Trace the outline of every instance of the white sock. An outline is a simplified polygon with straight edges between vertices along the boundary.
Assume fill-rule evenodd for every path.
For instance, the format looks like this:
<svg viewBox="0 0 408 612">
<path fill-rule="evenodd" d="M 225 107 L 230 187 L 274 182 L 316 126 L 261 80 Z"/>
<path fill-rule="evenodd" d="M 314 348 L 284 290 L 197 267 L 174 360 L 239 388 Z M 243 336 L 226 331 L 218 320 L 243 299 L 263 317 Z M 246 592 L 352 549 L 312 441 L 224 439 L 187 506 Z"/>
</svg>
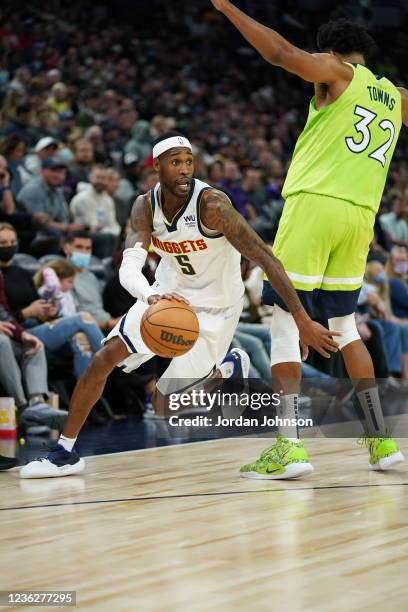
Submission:
<svg viewBox="0 0 408 612">
<path fill-rule="evenodd" d="M 233 374 L 234 370 L 234 365 L 232 362 L 228 361 L 226 362 L 221 364 L 218 369 L 221 372 L 222 378 L 226 378 L 226 379 L 230 378 Z"/>
<path fill-rule="evenodd" d="M 290 395 L 283 395 L 280 399 L 280 404 L 276 407 L 277 415 L 280 419 L 288 419 L 298 421 L 298 394 L 292 394 Z M 287 438 L 293 442 L 299 442 L 297 424 L 284 425 L 278 425 L 279 434 L 283 437 Z"/>
<path fill-rule="evenodd" d="M 61 434 L 59 439 L 58 442 L 63 448 L 69 452 L 71 452 L 74 445 L 77 439 L 76 437 L 74 438 L 69 438 Z"/>
<path fill-rule="evenodd" d="M 378 391 L 378 387 L 372 387 L 374 388 L 364 390 L 357 393 L 357 397 L 364 414 L 367 435 L 373 437 L 386 437 L 386 429 Z"/>
</svg>

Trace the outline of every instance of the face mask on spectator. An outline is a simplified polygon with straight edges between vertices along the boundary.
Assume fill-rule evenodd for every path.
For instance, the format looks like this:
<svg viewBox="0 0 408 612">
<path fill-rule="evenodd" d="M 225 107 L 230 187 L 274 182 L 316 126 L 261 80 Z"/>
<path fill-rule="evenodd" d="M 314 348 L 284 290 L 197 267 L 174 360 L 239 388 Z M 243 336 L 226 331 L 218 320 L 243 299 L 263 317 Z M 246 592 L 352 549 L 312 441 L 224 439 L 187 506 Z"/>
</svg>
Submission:
<svg viewBox="0 0 408 612">
<path fill-rule="evenodd" d="M 387 273 L 384 271 L 376 274 L 372 277 L 374 282 L 380 284 L 384 284 L 388 281 Z"/>
<path fill-rule="evenodd" d="M 0 247 L 0 261 L 5 262 L 9 262 L 16 253 L 18 249 L 17 245 L 12 245 L 10 246 L 6 246 Z"/>
<path fill-rule="evenodd" d="M 91 255 L 90 253 L 86 253 L 75 251 L 70 255 L 70 259 L 73 265 L 78 268 L 88 268 L 90 264 L 91 259 Z"/>
<path fill-rule="evenodd" d="M 69 165 L 73 160 L 74 156 L 72 152 L 68 147 L 64 147 L 58 151 L 58 156 L 65 164 Z"/>
<path fill-rule="evenodd" d="M 394 264 L 393 267 L 395 273 L 403 276 L 408 274 L 408 261 L 399 261 Z"/>
</svg>

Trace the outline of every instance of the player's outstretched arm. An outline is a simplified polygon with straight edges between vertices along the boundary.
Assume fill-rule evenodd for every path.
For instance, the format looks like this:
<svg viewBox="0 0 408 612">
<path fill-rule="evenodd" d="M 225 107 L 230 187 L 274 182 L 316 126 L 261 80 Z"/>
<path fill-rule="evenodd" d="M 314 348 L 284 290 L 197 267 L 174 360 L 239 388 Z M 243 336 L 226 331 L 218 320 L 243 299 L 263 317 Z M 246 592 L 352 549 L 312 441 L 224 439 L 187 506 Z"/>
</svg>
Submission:
<svg viewBox="0 0 408 612">
<path fill-rule="evenodd" d="M 400 90 L 402 101 L 402 120 L 404 125 L 408 127 L 408 89 L 400 87 L 398 87 L 399 92 Z"/>
<path fill-rule="evenodd" d="M 272 64 L 283 68 L 289 72 L 293 73 L 307 81 L 314 83 L 324 83 L 329 84 L 339 80 L 350 81 L 353 75 L 352 69 L 333 55 L 324 53 L 320 54 L 311 54 L 296 47 L 276 32 L 254 20 L 232 4 L 229 0 L 211 0 L 212 4 L 230 20 L 246 39 L 261 55 L 267 61 Z"/>
<path fill-rule="evenodd" d="M 280 296 L 293 316 L 299 329 L 302 344 L 311 346 L 324 356 L 329 357 L 329 352 L 335 352 L 338 346 L 330 336 L 339 335 L 328 330 L 316 322 L 312 321 L 304 309 L 294 288 L 281 263 L 273 254 L 271 250 L 233 207 L 225 194 L 216 190 L 209 190 L 203 194 L 200 208 L 201 220 L 205 226 L 223 233 L 228 240 L 242 255 L 256 263 L 264 270 L 271 284 Z"/>
</svg>

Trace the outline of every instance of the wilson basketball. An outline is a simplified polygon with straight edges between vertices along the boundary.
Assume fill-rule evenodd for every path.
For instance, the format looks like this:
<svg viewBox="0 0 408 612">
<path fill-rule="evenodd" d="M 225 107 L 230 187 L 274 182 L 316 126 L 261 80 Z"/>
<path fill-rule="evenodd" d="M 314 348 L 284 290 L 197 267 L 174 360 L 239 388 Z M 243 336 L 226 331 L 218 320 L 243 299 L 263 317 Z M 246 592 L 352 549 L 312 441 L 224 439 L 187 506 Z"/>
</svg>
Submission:
<svg viewBox="0 0 408 612">
<path fill-rule="evenodd" d="M 185 303 L 174 300 L 169 300 L 163 299 L 148 308 L 143 315 L 140 328 L 142 338 L 144 342 L 152 352 L 159 356 L 170 358 L 177 357 L 185 354 L 194 346 L 199 334 L 199 323 L 196 315 L 190 306 Z"/>
</svg>

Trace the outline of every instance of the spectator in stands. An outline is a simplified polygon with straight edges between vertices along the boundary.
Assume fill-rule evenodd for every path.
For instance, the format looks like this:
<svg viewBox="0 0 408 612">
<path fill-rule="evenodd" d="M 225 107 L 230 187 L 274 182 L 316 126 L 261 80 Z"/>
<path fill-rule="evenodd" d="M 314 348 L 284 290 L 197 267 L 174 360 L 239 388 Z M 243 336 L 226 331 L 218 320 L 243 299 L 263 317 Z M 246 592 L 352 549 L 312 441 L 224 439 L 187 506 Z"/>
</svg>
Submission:
<svg viewBox="0 0 408 612">
<path fill-rule="evenodd" d="M 78 184 L 78 191 L 71 201 L 70 206 L 75 222 L 84 226 L 90 231 L 93 240 L 95 255 L 101 258 L 112 256 L 120 231 L 120 227 L 116 218 L 115 205 L 114 201 L 107 191 L 109 177 L 107 168 L 100 165 L 95 165 L 92 170 L 89 177 L 90 183 L 82 183 Z"/>
<path fill-rule="evenodd" d="M 106 190 L 108 194 L 114 202 L 116 219 L 121 228 L 125 226 L 129 218 L 129 199 L 122 199 L 119 194 L 120 174 L 115 168 L 107 168 L 107 181 Z"/>
<path fill-rule="evenodd" d="M 23 252 L 31 252 L 31 245 L 39 228 L 43 225 L 48 223 L 50 219 L 48 215 L 44 213 L 38 213 L 30 214 L 17 212 L 15 201 L 10 188 L 10 175 L 8 171 L 6 159 L 0 155 L 0 222 L 9 222 L 18 230 L 20 246 Z"/>
<path fill-rule="evenodd" d="M 123 174 L 119 181 L 119 185 L 117 191 L 117 197 L 124 201 L 126 201 L 128 206 L 128 212 L 130 209 L 130 203 L 133 202 L 138 191 L 138 182 L 140 177 L 138 160 L 137 156 L 131 153 L 128 153 L 123 156 Z M 151 170 L 155 172 L 153 168 L 148 168 L 144 172 Z"/>
<path fill-rule="evenodd" d="M 392 212 L 384 214 L 380 216 L 380 222 L 383 228 L 388 234 L 392 244 L 400 246 L 408 247 L 408 188 L 403 195 L 395 195 L 393 199 Z"/>
<path fill-rule="evenodd" d="M 100 164 L 104 164 L 108 165 L 111 160 L 109 155 L 105 147 L 103 136 L 103 132 L 102 128 L 98 125 L 94 125 L 85 130 L 85 139 L 89 141 L 92 145 L 94 153 L 94 157 L 95 163 Z"/>
<path fill-rule="evenodd" d="M 86 312 L 81 312 L 75 315 L 58 318 L 58 309 L 54 302 L 48 302 L 39 296 L 30 273 L 26 270 L 11 263 L 12 257 L 17 250 L 17 236 L 13 227 L 3 222 L 0 226 L 0 253 L 0 267 L 4 277 L 6 295 L 11 309 L 17 321 L 43 342 L 46 348 L 53 352 L 64 350 L 71 352 L 74 358 L 74 374 L 78 379 L 86 368 L 94 352 L 99 350 L 102 336 L 99 329 L 91 315 Z M 82 331 L 87 337 L 92 350 L 86 350 L 75 335 Z"/>
<path fill-rule="evenodd" d="M 27 103 L 21 103 L 15 108 L 14 117 L 6 124 L 4 132 L 6 136 L 13 134 L 23 141 L 28 148 L 35 144 L 36 140 L 34 128 L 32 126 L 32 109 Z"/>
<path fill-rule="evenodd" d="M 18 413 L 18 422 L 26 427 L 30 433 L 43 433 L 43 431 L 34 430 L 33 427 L 62 428 L 67 414 L 65 411 L 56 411 L 44 402 L 48 398 L 47 369 L 47 363 L 43 343 L 36 337 L 24 329 L 16 320 L 12 313 L 5 294 L 3 275 L 0 270 L 0 383 L 8 395 L 14 398 Z M 0 258 L 9 257 L 7 252 L 8 246 L 4 247 L 0 238 Z"/>
<path fill-rule="evenodd" d="M 264 184 L 261 170 L 251 166 L 245 169 L 242 184 L 242 197 L 246 202 L 245 206 L 247 214 L 248 220 L 253 228 L 260 234 L 263 239 L 270 242 L 274 239 L 272 233 L 276 216 L 275 209 L 270 204 L 267 197 L 267 192 Z"/>
<path fill-rule="evenodd" d="M 11 178 L 9 170 L 8 171 L 7 161 L 4 156 L 0 156 L 0 210 L 3 215 L 12 215 L 16 210 L 15 202 L 13 196 L 11 189 Z"/>
<path fill-rule="evenodd" d="M 58 83 L 53 84 L 51 90 L 52 94 L 47 101 L 47 105 L 58 115 L 62 113 L 70 110 L 70 104 L 68 98 L 68 92 L 67 88 L 65 84 L 61 82 L 56 82 Z"/>
<path fill-rule="evenodd" d="M 140 184 L 140 193 L 144 194 L 148 192 L 149 190 L 154 188 L 159 180 L 158 172 L 153 168 L 150 167 L 143 170 L 141 175 Z M 132 206 L 136 197 L 130 202 Z"/>
<path fill-rule="evenodd" d="M 241 182 L 242 178 L 238 165 L 235 161 L 227 161 L 224 165 L 224 178 L 219 182 L 220 188 L 224 190 L 230 198 L 234 206 L 238 211 L 241 214 L 247 219 L 251 216 L 249 207 L 246 205 L 248 204 L 246 195 L 243 190 Z"/>
<path fill-rule="evenodd" d="M 76 192 L 77 184 L 80 182 L 88 182 L 90 173 L 94 164 L 94 152 L 92 144 L 90 141 L 84 138 L 79 138 L 74 145 L 74 159 L 72 165 L 70 166 L 68 176 L 66 182 L 66 186 L 70 200 Z"/>
<path fill-rule="evenodd" d="M 380 332 L 386 356 L 388 369 L 392 375 L 400 375 L 402 364 L 402 358 L 401 335 L 397 325 L 394 323 L 385 319 L 385 309 L 381 299 L 379 296 L 375 286 L 370 284 L 365 281 L 360 292 L 358 303 L 358 311 L 360 315 L 364 315 L 363 319 L 359 318 L 359 322 L 366 321 L 371 329 L 376 328 Z"/>
<path fill-rule="evenodd" d="M 84 227 L 70 221 L 69 211 L 62 188 L 66 175 L 66 165 L 62 160 L 56 157 L 50 157 L 42 162 L 41 176 L 31 179 L 20 192 L 18 199 L 18 203 L 22 210 L 31 214 L 40 212 L 48 215 L 50 220 L 42 227 L 36 238 L 38 251 L 57 253 L 60 249 L 60 242 L 63 233 Z"/>
<path fill-rule="evenodd" d="M 392 311 L 395 316 L 408 322 L 408 252 L 406 248 L 400 247 L 394 247 L 386 266 L 386 270 L 389 280 L 390 298 Z"/>
<path fill-rule="evenodd" d="M 31 177 L 30 175 L 24 167 L 23 159 L 26 151 L 26 143 L 16 134 L 11 134 L 0 143 L 0 153 L 6 158 L 8 167 L 11 177 L 11 188 L 14 198 L 16 198 L 23 186 Z"/>
<path fill-rule="evenodd" d="M 383 264 L 378 261 L 372 261 L 367 263 L 365 276 L 368 283 L 374 286 L 377 293 L 380 299 L 380 307 L 383 314 L 384 320 L 396 324 L 400 332 L 402 356 L 401 378 L 408 379 L 408 322 L 398 318 L 392 310 L 390 297 L 389 280 Z"/>
<path fill-rule="evenodd" d="M 46 137 L 51 137 L 55 138 L 57 135 L 56 116 L 51 110 L 48 106 L 44 105 L 37 109 L 36 116 L 36 134 L 39 139 Z"/>
<path fill-rule="evenodd" d="M 126 153 L 135 155 L 136 158 L 142 161 L 151 154 L 151 149 L 152 139 L 149 122 L 144 120 L 139 120 L 134 124 L 131 135 L 131 139 L 127 143 L 125 149 Z"/>
<path fill-rule="evenodd" d="M 217 188 L 222 187 L 222 182 L 225 177 L 224 170 L 224 163 L 221 161 L 216 161 L 210 165 L 208 171 L 208 175 L 207 182 L 213 186 Z"/>
<path fill-rule="evenodd" d="M 58 306 L 58 315 L 65 316 L 76 314 L 77 310 L 72 293 L 73 288 L 77 271 L 75 267 L 66 259 L 58 259 L 47 263 L 38 270 L 34 276 L 34 283 L 38 291 L 39 296 L 48 301 L 52 301 Z"/>
<path fill-rule="evenodd" d="M 51 137 L 47 136 L 40 139 L 36 144 L 32 153 L 26 156 L 24 162 L 25 169 L 33 176 L 41 176 L 42 163 L 47 159 L 56 155 L 58 148 L 58 141 Z"/>
<path fill-rule="evenodd" d="M 97 322 L 100 328 L 104 333 L 108 333 L 118 322 L 119 318 L 114 318 L 103 308 L 102 291 L 99 281 L 96 276 L 88 269 L 90 265 L 93 245 L 91 236 L 85 232 L 74 232 L 69 234 L 66 238 L 64 246 L 64 253 L 77 270 L 75 278 L 73 293 L 78 309 L 89 312 Z"/>
</svg>

